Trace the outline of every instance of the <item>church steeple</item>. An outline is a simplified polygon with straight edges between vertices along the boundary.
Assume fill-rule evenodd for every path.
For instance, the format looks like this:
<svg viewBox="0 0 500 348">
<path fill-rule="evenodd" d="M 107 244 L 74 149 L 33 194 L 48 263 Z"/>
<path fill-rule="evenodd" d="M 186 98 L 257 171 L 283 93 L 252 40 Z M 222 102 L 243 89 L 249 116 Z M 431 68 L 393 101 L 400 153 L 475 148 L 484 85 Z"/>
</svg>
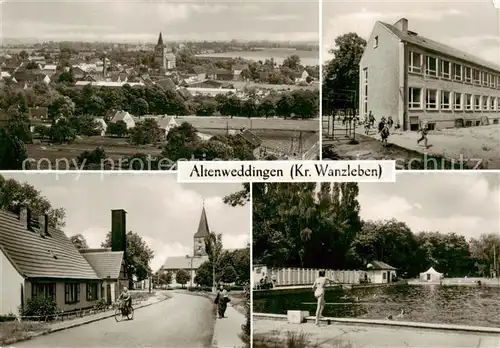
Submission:
<svg viewBox="0 0 500 348">
<path fill-rule="evenodd" d="M 205 245 L 205 238 L 209 235 L 210 231 L 206 214 L 204 203 L 203 206 L 199 223 L 198 229 L 194 236 L 194 257 L 202 257 L 207 256 Z"/>
<path fill-rule="evenodd" d="M 194 234 L 194 238 L 204 238 L 209 235 L 210 232 L 207 219 L 205 207 L 203 206 L 199 223 L 198 229 L 195 235 Z"/>
<path fill-rule="evenodd" d="M 159 34 L 158 42 L 157 45 L 164 45 L 161 31 Z"/>
</svg>

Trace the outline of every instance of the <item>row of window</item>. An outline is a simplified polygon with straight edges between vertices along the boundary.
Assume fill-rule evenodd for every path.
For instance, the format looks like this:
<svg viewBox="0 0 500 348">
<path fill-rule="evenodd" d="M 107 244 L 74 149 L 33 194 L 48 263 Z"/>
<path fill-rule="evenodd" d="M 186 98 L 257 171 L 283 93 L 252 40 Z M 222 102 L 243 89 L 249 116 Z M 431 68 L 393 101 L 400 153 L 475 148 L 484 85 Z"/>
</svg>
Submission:
<svg viewBox="0 0 500 348">
<path fill-rule="evenodd" d="M 424 62 L 424 55 L 410 50 L 409 55 L 408 71 L 412 73 L 421 74 L 425 73 L 426 76 L 439 77 L 446 79 L 473 84 L 479 86 L 500 89 L 500 75 L 493 74 L 474 68 L 442 59 L 427 55 L 425 57 L 425 65 Z"/>
<path fill-rule="evenodd" d="M 54 301 L 56 301 L 56 283 L 45 283 L 43 284 L 32 284 L 32 297 L 37 297 L 39 296 L 51 298 Z M 76 283 L 65 283 L 65 304 L 72 304 L 80 302 L 80 284 Z M 98 299 L 98 284 L 94 283 L 87 283 L 86 286 L 86 301 L 94 301 Z"/>
<path fill-rule="evenodd" d="M 444 90 L 439 91 L 435 89 L 425 89 L 425 95 L 423 94 L 424 89 L 416 87 L 409 87 L 409 109 L 418 110 L 423 109 L 424 97 L 425 96 L 425 109 L 430 110 L 442 110 L 475 111 L 500 111 L 500 97 L 486 96 L 476 95 L 464 93 L 444 91 Z"/>
</svg>

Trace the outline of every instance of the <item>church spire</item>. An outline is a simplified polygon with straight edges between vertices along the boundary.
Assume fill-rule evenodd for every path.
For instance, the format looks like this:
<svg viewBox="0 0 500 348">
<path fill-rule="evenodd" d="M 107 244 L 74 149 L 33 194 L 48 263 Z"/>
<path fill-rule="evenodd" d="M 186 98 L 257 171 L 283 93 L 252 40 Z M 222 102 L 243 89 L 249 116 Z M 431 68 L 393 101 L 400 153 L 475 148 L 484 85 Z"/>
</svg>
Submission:
<svg viewBox="0 0 500 348">
<path fill-rule="evenodd" d="M 209 235 L 210 231 L 208 224 L 205 207 L 203 202 L 203 206 L 199 223 L 198 229 L 195 235 L 194 234 L 194 238 L 203 238 Z"/>
<path fill-rule="evenodd" d="M 165 44 L 163 42 L 162 34 L 160 31 L 157 45 L 161 45 Z"/>
</svg>

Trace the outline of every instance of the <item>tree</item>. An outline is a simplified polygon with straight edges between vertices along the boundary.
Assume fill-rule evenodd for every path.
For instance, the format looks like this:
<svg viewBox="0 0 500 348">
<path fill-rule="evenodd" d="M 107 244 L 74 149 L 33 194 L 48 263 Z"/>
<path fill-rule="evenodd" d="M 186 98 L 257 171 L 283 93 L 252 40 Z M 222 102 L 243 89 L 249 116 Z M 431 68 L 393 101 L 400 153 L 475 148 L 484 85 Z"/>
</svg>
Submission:
<svg viewBox="0 0 500 348">
<path fill-rule="evenodd" d="M 187 270 L 181 269 L 177 271 L 175 276 L 176 278 L 176 282 L 182 286 L 183 287 L 189 282 L 190 278 L 190 275 Z"/>
<path fill-rule="evenodd" d="M 134 274 L 136 276 L 138 281 L 140 281 L 148 278 L 151 273 L 150 262 L 154 257 L 154 253 L 142 238 L 140 235 L 132 231 L 128 231 L 126 237 L 126 250 L 124 258 L 127 266 L 127 273 L 131 288 Z M 105 241 L 100 246 L 107 248 L 111 247 L 111 231 L 107 233 Z"/>
<path fill-rule="evenodd" d="M 202 286 L 213 286 L 214 283 L 213 278 L 213 272 L 212 263 L 209 261 L 204 261 L 206 262 L 202 263 L 196 271 L 196 274 L 194 280 L 195 283 Z"/>
<path fill-rule="evenodd" d="M 222 238 L 222 234 L 217 234 L 213 232 L 209 232 L 209 235 L 205 239 L 205 250 L 207 254 L 212 267 L 213 291 L 215 291 L 216 285 L 215 278 L 216 280 L 216 267 L 218 266 L 223 250 Z"/>
<path fill-rule="evenodd" d="M 154 278 L 159 286 L 163 286 L 163 285 L 167 286 L 172 283 L 173 277 L 173 273 L 170 271 L 165 272 L 162 270 L 161 269 L 158 273 L 157 271 Z"/>
<path fill-rule="evenodd" d="M 301 61 L 300 57 L 297 55 L 292 55 L 286 58 L 285 58 L 282 64 L 282 67 L 286 67 L 294 71 L 295 71 L 299 70 Z"/>
<path fill-rule="evenodd" d="M 359 89 L 359 63 L 366 45 L 366 41 L 354 33 L 349 33 L 335 38 L 335 48 L 329 52 L 335 57 L 326 64 L 324 71 L 323 88 L 323 114 L 329 114 L 335 109 L 357 108 L 357 102 L 356 94 Z"/>
<path fill-rule="evenodd" d="M 138 98 L 131 104 L 133 114 L 140 116 L 147 114 L 149 111 L 149 106 L 147 101 L 143 98 Z"/>
<path fill-rule="evenodd" d="M 230 205 L 234 207 L 239 206 L 243 206 L 247 203 L 250 202 L 250 183 L 243 183 L 242 185 L 242 189 L 225 197 L 224 196 L 223 202 Z"/>
<path fill-rule="evenodd" d="M 43 214 L 47 214 L 49 218 L 49 226 L 60 229 L 65 226 L 65 208 L 53 208 L 51 204 L 46 197 L 42 196 L 40 191 L 33 186 L 26 183 L 21 183 L 14 179 L 6 179 L 0 174 L 0 209 L 18 213 L 22 205 L 28 207 L 32 212 L 33 216 L 38 216 Z"/>
<path fill-rule="evenodd" d="M 116 122 L 112 122 L 107 125 L 106 134 L 111 135 L 118 137 L 124 137 L 128 132 L 127 125 L 124 121 L 120 120 Z"/>
<path fill-rule="evenodd" d="M 87 249 L 89 248 L 87 242 L 85 238 L 82 234 L 78 234 L 70 237 L 70 240 L 75 247 L 76 248 L 79 250 L 83 249 Z"/>
<path fill-rule="evenodd" d="M 9 134 L 5 129 L 0 129 L 0 170 L 22 170 L 28 168 L 23 168 L 23 165 L 28 156 L 27 150 L 25 144 L 18 138 Z"/>
<path fill-rule="evenodd" d="M 103 170 L 102 166 L 104 162 L 107 157 L 107 155 L 103 147 L 98 147 L 92 151 L 84 150 L 81 154 L 77 156 L 76 160 L 79 166 L 79 167 L 87 169 L 94 169 L 99 170 L 99 169 Z"/>
</svg>

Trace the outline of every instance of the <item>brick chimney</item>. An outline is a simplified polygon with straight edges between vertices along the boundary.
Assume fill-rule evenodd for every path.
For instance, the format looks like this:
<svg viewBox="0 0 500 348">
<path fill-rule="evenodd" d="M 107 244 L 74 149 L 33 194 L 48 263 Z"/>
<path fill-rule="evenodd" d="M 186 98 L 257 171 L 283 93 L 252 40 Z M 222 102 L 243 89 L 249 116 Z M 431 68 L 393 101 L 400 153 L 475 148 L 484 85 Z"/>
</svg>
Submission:
<svg viewBox="0 0 500 348">
<path fill-rule="evenodd" d="M 22 206 L 20 210 L 20 214 L 19 218 L 24 230 L 28 230 L 30 226 L 31 220 L 31 210 L 27 207 Z"/>
<path fill-rule="evenodd" d="M 126 252 L 126 211 L 122 209 L 117 210 L 111 210 L 111 251 L 121 251 Z"/>
<path fill-rule="evenodd" d="M 49 235 L 48 231 L 48 227 L 49 221 L 48 214 L 44 214 L 40 216 L 39 215 L 38 223 L 39 221 L 40 234 L 47 236 Z"/>
<path fill-rule="evenodd" d="M 405 33 L 408 33 L 408 20 L 405 18 L 401 18 L 394 24 L 394 28 L 395 27 L 401 31 Z"/>
</svg>

